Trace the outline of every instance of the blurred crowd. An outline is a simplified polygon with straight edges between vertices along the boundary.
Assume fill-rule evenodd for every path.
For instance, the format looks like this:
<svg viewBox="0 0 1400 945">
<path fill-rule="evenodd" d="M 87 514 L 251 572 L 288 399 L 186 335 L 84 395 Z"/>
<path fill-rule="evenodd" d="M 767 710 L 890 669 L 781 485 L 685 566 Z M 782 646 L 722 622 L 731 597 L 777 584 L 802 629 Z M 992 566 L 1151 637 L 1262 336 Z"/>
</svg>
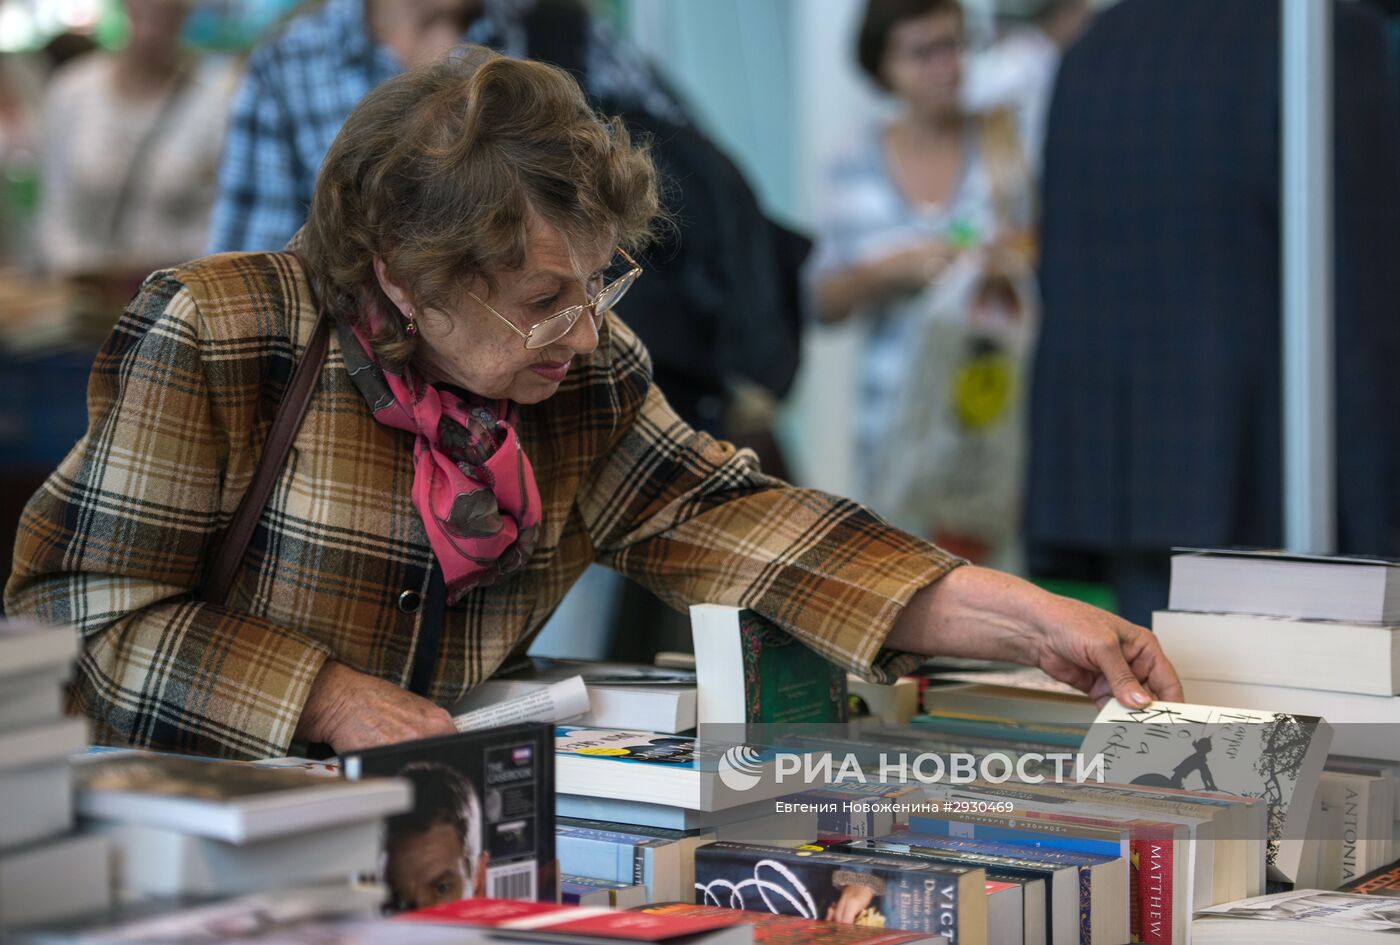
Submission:
<svg viewBox="0 0 1400 945">
<path fill-rule="evenodd" d="M 7 360 L 47 343 L 95 346 L 145 274 L 212 251 L 280 249 L 303 223 L 322 157 L 356 101 L 379 81 L 470 42 L 569 69 L 596 106 L 651 139 L 673 219 L 622 311 L 652 352 L 658 383 L 688 423 L 757 450 L 768 471 L 793 476 L 774 426 L 798 371 L 803 338 L 837 323 L 859 326 L 859 352 L 846 396 L 854 406 L 853 438 L 859 498 L 896 523 L 978 563 L 1109 587 L 1121 612 L 1141 623 L 1166 602 L 1167 553 L 1173 546 L 1279 546 L 1282 536 L 1280 341 L 1280 27 L 1277 0 L 1030 0 L 1008 4 L 991 41 L 969 48 L 969 15 L 956 0 L 865 0 L 848 55 L 889 106 L 874 115 L 833 115 L 847 142 L 824 173 L 813 226 L 801 233 L 769 216 L 751 184 L 660 70 L 582 0 L 319 0 L 297 6 L 245 56 L 200 54 L 182 39 L 190 0 L 121 0 L 129 27 L 118 49 L 98 48 L 81 35 L 58 36 L 40 52 L 0 56 L 0 301 Z M 1395 15 L 1387 4 L 1336 0 L 1334 27 L 1338 521 L 1343 552 L 1400 554 L 1400 391 L 1391 375 L 1400 356 L 1400 268 L 1389 259 L 1400 224 L 1400 144 Z M 24 478 L 49 471 L 11 459 L 5 490 L 25 498 Z M 81 407 L 82 389 L 43 391 Z M 7 555 L 14 522 L 5 520 L 0 535 Z M 632 600 L 633 617 L 654 605 Z"/>
</svg>

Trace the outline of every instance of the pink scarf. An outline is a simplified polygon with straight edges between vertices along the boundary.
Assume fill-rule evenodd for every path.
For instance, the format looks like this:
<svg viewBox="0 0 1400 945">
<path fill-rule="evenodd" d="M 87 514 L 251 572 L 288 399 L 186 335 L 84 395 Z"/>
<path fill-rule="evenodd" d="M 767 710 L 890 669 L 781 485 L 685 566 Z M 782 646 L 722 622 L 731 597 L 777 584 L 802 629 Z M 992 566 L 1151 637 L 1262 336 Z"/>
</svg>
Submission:
<svg viewBox="0 0 1400 945">
<path fill-rule="evenodd" d="M 521 446 L 515 427 L 515 405 L 507 399 L 494 401 L 435 388 L 408 370 L 401 376 L 384 369 L 360 328 L 342 329 L 340 333 L 347 369 L 380 424 L 415 434 L 412 500 L 422 519 L 431 546 L 443 571 L 449 605 L 474 588 L 490 585 L 520 569 L 530 557 L 539 537 L 540 499 L 532 467 Z"/>
</svg>

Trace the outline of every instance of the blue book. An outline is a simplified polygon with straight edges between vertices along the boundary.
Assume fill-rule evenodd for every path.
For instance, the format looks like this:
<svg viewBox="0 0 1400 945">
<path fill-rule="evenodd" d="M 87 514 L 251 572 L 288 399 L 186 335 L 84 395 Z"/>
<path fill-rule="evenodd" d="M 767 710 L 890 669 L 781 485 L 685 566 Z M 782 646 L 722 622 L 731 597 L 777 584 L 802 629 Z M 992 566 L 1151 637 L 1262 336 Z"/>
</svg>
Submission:
<svg viewBox="0 0 1400 945">
<path fill-rule="evenodd" d="M 1123 846 L 1121 840 L 1098 839 L 1055 831 L 1056 823 L 1018 818 L 1014 826 L 989 823 L 969 816 L 951 814 L 944 818 L 925 815 L 911 815 L 908 820 L 909 831 L 947 838 L 1010 843 L 1024 846 L 1084 854 L 1114 857 L 1123 856 Z"/>
<path fill-rule="evenodd" d="M 645 887 L 647 901 L 657 902 L 688 898 L 694 882 L 694 849 L 715 839 L 712 832 L 687 833 L 653 828 L 638 828 L 632 831 L 606 829 L 607 825 L 576 821 L 560 821 L 556 827 L 555 844 L 561 872 L 595 879 Z"/>
<path fill-rule="evenodd" d="M 713 828 L 772 815 L 774 811 L 774 801 L 765 800 L 717 811 L 708 812 L 654 803 L 559 793 L 555 799 L 556 817 L 604 821 L 616 824 L 624 831 L 630 825 L 685 831 Z"/>
</svg>

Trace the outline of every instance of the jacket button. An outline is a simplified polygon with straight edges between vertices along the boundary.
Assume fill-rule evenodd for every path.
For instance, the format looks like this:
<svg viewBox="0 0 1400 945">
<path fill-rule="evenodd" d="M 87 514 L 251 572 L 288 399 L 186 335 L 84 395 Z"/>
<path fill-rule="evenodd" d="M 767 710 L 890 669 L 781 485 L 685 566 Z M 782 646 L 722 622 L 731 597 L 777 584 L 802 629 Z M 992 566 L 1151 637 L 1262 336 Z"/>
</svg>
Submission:
<svg viewBox="0 0 1400 945">
<path fill-rule="evenodd" d="M 422 603 L 422 596 L 418 591 L 412 590 L 404 590 L 398 597 L 397 605 L 399 610 L 405 614 L 415 614 L 420 610 Z"/>
</svg>

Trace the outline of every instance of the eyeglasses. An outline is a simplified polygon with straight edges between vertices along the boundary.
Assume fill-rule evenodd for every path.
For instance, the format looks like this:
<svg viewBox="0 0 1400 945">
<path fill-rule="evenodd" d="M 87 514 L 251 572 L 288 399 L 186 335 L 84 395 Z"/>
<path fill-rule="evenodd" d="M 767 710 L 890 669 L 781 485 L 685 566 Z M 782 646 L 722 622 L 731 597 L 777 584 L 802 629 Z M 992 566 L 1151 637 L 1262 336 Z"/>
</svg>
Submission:
<svg viewBox="0 0 1400 945">
<path fill-rule="evenodd" d="M 516 324 L 474 293 L 468 290 L 469 295 L 504 322 L 524 340 L 526 350 L 536 350 L 554 343 L 568 334 L 586 309 L 596 319 L 613 309 L 634 283 L 642 271 L 641 266 L 619 247 L 615 251 L 630 268 L 604 285 L 584 303 L 567 308 L 535 324 L 526 330 L 520 329 Z"/>
</svg>

